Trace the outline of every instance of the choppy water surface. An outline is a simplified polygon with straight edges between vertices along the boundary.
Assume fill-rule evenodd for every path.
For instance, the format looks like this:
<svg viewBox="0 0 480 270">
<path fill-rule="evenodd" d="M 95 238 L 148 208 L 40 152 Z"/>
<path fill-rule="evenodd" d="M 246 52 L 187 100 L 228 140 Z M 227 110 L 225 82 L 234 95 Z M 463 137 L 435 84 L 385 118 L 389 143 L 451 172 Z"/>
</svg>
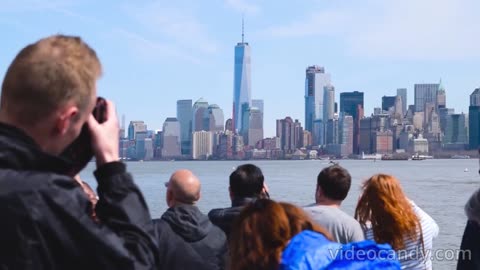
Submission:
<svg viewBox="0 0 480 270">
<path fill-rule="evenodd" d="M 370 176 L 376 173 L 386 173 L 395 175 L 401 182 L 406 194 L 435 219 L 440 228 L 440 236 L 434 240 L 434 249 L 458 249 L 466 221 L 463 206 L 473 191 L 480 187 L 480 178 L 478 174 L 478 160 L 435 160 L 413 161 L 361 161 L 347 160 L 339 163 L 351 172 L 353 179 L 352 188 L 342 208 L 352 216 L 359 194 L 361 183 Z M 178 169 L 185 168 L 193 171 L 202 180 L 202 197 L 198 206 L 205 212 L 212 208 L 227 207 L 230 203 L 228 193 L 228 176 L 235 167 L 244 163 L 239 161 L 221 161 L 195 162 L 128 162 L 128 169 L 143 192 L 150 208 L 152 217 L 159 217 L 166 209 L 164 184 L 172 172 Z M 304 205 L 314 202 L 316 178 L 320 170 L 328 165 L 326 161 L 308 161 L 254 161 L 263 171 L 270 190 L 271 197 L 276 200 L 292 202 L 299 205 Z M 457 261 L 437 259 L 434 263 L 434 269 L 454 269 Z M 80 176 L 95 187 L 95 183 L 92 173 L 94 162 Z"/>
</svg>

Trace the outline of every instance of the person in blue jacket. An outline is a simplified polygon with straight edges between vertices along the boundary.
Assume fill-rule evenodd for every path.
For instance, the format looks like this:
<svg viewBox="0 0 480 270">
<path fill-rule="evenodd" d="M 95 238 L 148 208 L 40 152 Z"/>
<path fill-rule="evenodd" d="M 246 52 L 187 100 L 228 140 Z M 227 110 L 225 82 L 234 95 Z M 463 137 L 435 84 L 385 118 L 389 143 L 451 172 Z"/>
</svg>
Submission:
<svg viewBox="0 0 480 270">
<path fill-rule="evenodd" d="M 303 210 L 291 204 L 275 202 L 267 199 L 259 199 L 245 207 L 233 225 L 229 244 L 230 250 L 230 261 L 229 265 L 231 270 L 245 270 L 249 269 L 264 270 L 310 270 L 333 269 L 366 269 L 373 270 L 377 269 L 400 270 L 400 265 L 396 257 L 395 251 L 388 245 L 378 245 L 372 241 L 365 241 L 344 245 L 332 241 L 330 235 L 325 229 L 313 222 Z"/>
</svg>

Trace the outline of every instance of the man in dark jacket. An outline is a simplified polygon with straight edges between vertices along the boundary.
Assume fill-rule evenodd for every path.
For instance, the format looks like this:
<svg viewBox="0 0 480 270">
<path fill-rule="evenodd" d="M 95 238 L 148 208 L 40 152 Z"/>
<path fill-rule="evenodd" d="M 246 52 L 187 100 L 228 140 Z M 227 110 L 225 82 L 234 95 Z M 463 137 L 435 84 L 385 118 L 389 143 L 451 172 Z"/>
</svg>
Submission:
<svg viewBox="0 0 480 270">
<path fill-rule="evenodd" d="M 240 166 L 233 172 L 231 174 L 229 178 L 229 191 L 231 202 L 231 207 L 211 210 L 208 215 L 212 223 L 218 226 L 226 233 L 227 237 L 229 236 L 231 227 L 235 219 L 240 213 L 244 206 L 249 203 L 258 198 L 269 198 L 268 189 L 264 182 L 264 177 L 260 168 L 252 164 L 245 164 Z"/>
<path fill-rule="evenodd" d="M 462 249 L 458 256 L 457 270 L 476 270 L 480 269 L 480 190 L 477 190 L 471 197 L 467 203 L 465 207 L 465 211 L 467 215 L 468 221 L 464 233 L 460 249 Z"/>
<path fill-rule="evenodd" d="M 200 183 L 197 177 L 187 170 L 179 170 L 172 175 L 169 181 L 166 185 L 167 189 L 166 199 L 169 209 L 164 213 L 160 219 L 154 220 L 155 228 L 159 245 L 159 258 L 160 264 L 159 269 L 178 270 L 184 269 L 207 270 L 225 269 L 226 241 L 225 234 L 217 227 L 210 222 L 207 216 L 202 213 L 195 205 L 200 197 Z"/>
<path fill-rule="evenodd" d="M 126 170 L 126 166 L 119 161 L 118 144 L 118 121 L 113 103 L 107 102 L 105 123 L 99 124 L 91 114 L 96 102 L 96 81 L 101 73 L 101 65 L 94 51 L 78 37 L 58 35 L 43 39 L 21 50 L 9 67 L 3 81 L 0 102 L 0 269 L 152 269 L 156 267 L 157 249 L 155 241 L 149 234 L 153 234 L 153 228 L 147 206 L 141 193 Z M 72 177 L 68 176 L 72 164 L 59 156 L 63 151 L 79 134 L 85 123 L 87 123 L 92 143 L 91 147 L 95 155 L 97 168 L 94 173 L 98 183 L 99 202 L 96 206 L 97 224 L 91 217 L 91 204 L 81 187 Z"/>
</svg>

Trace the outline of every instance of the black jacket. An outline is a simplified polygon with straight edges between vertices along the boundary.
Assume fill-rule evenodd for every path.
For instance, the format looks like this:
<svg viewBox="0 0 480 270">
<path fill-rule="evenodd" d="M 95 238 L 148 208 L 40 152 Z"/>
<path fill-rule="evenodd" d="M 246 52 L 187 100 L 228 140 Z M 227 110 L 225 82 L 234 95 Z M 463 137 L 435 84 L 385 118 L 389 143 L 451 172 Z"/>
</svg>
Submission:
<svg viewBox="0 0 480 270">
<path fill-rule="evenodd" d="M 160 262 L 159 269 L 174 270 L 187 270 L 191 269 L 198 270 L 208 270 L 225 269 L 225 264 L 227 247 L 225 234 L 217 227 L 212 224 L 206 215 L 202 214 L 196 206 L 182 204 L 168 209 L 162 216 L 161 219 L 154 220 L 155 229 L 157 234 L 157 239 L 159 246 L 159 260 Z"/>
<path fill-rule="evenodd" d="M 465 207 L 466 215 L 467 213 L 468 221 L 464 233 L 460 249 L 463 251 L 459 253 L 457 268 L 459 270 L 476 270 L 480 269 L 480 190 L 477 190 L 472 196 L 467 203 Z"/>
<path fill-rule="evenodd" d="M 94 172 L 97 179 L 99 200 L 95 210 L 101 223 L 95 223 L 90 216 L 91 205 L 81 187 L 71 178 L 63 175 L 68 169 L 66 162 L 57 157 L 42 152 L 32 139 L 20 130 L 0 123 L 0 269 L 143 269 L 153 269 L 156 265 L 157 248 L 154 239 L 149 236 L 153 228 L 147 206 L 141 193 L 126 170 L 125 164 L 118 162 L 107 163 Z"/>
<path fill-rule="evenodd" d="M 232 200 L 232 207 L 227 208 L 213 209 L 207 214 L 211 222 L 222 229 L 229 238 L 231 228 L 236 217 L 238 216 L 245 205 L 255 200 L 255 198 L 246 197 L 248 198 L 241 198 Z"/>
</svg>

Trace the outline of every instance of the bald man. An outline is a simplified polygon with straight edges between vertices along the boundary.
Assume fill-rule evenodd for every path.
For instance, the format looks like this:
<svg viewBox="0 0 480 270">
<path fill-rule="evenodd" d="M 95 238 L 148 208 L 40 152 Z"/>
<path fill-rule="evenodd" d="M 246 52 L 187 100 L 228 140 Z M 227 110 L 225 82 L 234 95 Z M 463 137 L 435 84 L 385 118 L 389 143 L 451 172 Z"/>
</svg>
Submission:
<svg viewBox="0 0 480 270">
<path fill-rule="evenodd" d="M 166 195 L 166 201 L 169 208 L 160 219 L 153 220 L 159 247 L 159 269 L 194 269 L 196 270 L 225 269 L 225 257 L 227 248 L 226 237 L 223 231 L 211 223 L 206 215 L 201 212 L 196 205 L 200 198 L 200 193 L 201 185 L 199 180 L 191 171 L 185 170 L 179 170 L 172 174 L 168 183 L 166 183 L 167 190 Z"/>
</svg>

